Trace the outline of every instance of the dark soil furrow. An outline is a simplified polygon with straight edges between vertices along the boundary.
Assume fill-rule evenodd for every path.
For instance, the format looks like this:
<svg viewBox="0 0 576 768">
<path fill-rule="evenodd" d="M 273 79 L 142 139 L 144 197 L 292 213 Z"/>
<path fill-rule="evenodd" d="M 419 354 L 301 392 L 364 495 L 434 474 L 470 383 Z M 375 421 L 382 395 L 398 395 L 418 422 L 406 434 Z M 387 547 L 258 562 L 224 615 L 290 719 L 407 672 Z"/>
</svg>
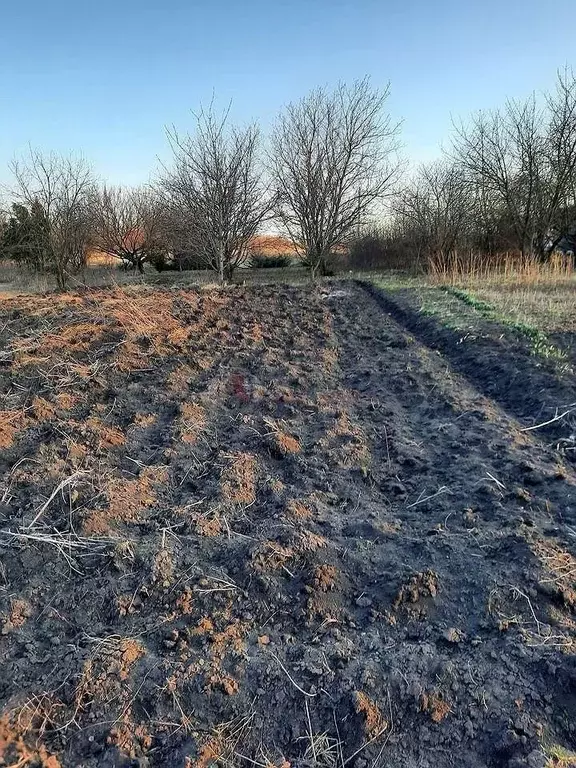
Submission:
<svg viewBox="0 0 576 768">
<path fill-rule="evenodd" d="M 409 290 L 387 292 L 366 281 L 357 282 L 387 312 L 430 348 L 440 351 L 457 371 L 464 376 L 485 396 L 494 400 L 513 416 L 521 420 L 524 426 L 533 426 L 554 418 L 564 408 L 576 402 L 576 383 L 573 374 L 558 375 L 552 363 L 532 353 L 529 345 L 516 338 L 511 344 L 510 333 L 493 323 L 481 321 L 488 332 L 480 334 L 464 334 L 443 325 L 435 318 L 421 314 Z M 536 437 L 548 443 L 555 442 L 572 445 L 570 438 L 574 431 L 574 420 L 570 417 L 534 431 Z M 574 450 L 566 455 L 574 459 Z"/>
</svg>

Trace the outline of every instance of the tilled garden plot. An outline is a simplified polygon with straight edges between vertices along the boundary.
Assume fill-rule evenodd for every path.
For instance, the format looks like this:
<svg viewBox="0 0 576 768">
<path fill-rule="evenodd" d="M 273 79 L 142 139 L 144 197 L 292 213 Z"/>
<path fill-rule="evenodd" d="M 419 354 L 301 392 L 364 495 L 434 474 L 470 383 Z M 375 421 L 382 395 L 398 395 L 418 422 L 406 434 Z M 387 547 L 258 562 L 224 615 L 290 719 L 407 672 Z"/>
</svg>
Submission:
<svg viewBox="0 0 576 768">
<path fill-rule="evenodd" d="M 553 766 L 576 742 L 576 504 L 574 468 L 454 372 L 445 358 L 421 345 L 356 284 L 318 288 L 264 287 L 221 291 L 100 291 L 78 296 L 10 300 L 2 305 L 0 551 L 0 766 L 250 766 L 414 766 Z"/>
</svg>

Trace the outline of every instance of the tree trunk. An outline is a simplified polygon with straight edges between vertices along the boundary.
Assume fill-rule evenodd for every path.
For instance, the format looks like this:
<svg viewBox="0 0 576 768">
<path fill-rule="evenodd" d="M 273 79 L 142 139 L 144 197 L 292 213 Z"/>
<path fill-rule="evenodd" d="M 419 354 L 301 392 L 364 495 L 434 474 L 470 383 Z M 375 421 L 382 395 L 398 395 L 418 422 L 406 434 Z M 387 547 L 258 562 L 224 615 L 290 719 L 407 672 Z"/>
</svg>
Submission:
<svg viewBox="0 0 576 768">
<path fill-rule="evenodd" d="M 319 260 L 318 269 L 318 273 L 322 276 L 332 276 L 334 273 L 334 271 L 330 265 L 328 257 L 323 255 Z"/>
<path fill-rule="evenodd" d="M 328 265 L 328 260 L 326 254 L 319 249 L 314 251 L 307 257 L 312 281 L 313 281 L 319 276 L 326 276 L 330 274 L 330 271 Z"/>
<path fill-rule="evenodd" d="M 219 281 L 220 285 L 224 285 L 225 281 L 224 259 L 224 255 L 222 251 L 220 251 L 218 260 L 219 274 Z"/>
<path fill-rule="evenodd" d="M 546 262 L 551 254 L 555 244 L 549 251 L 546 247 L 546 237 L 542 234 L 538 234 L 535 238 L 535 248 L 539 261 Z"/>
<path fill-rule="evenodd" d="M 55 272 L 58 291 L 59 290 L 63 292 L 66 291 L 67 286 L 66 275 L 64 270 L 59 263 L 58 265 L 57 263 Z"/>
</svg>

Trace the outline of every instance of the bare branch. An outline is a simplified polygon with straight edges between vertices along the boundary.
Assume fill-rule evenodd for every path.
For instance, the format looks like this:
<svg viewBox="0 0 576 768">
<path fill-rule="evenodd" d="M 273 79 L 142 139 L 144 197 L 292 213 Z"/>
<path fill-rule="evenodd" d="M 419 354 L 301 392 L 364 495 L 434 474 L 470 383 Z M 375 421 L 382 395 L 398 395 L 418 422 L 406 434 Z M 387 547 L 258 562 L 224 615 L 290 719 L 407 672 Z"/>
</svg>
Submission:
<svg viewBox="0 0 576 768">
<path fill-rule="evenodd" d="M 143 273 L 145 261 L 153 256 L 155 250 L 161 247 L 161 224 L 162 212 L 160 206 L 149 190 L 137 188 L 109 187 L 103 186 L 96 195 L 93 208 L 94 244 L 97 249 L 119 259 Z"/>
</svg>

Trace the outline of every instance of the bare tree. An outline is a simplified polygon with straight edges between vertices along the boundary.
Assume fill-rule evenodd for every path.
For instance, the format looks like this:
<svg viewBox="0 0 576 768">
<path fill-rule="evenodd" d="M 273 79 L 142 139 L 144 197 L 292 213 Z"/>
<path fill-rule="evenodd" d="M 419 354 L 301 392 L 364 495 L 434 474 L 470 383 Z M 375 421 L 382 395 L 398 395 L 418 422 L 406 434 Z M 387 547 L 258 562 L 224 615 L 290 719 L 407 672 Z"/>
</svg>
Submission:
<svg viewBox="0 0 576 768">
<path fill-rule="evenodd" d="M 219 116 L 211 109 L 196 116 L 196 128 L 193 134 L 180 134 L 174 129 L 167 131 L 173 154 L 172 166 L 166 169 L 159 183 L 159 188 L 167 205 L 170 217 L 177 232 L 177 239 L 181 249 L 195 252 L 211 268 L 217 272 L 221 283 L 231 278 L 234 270 L 248 258 L 250 242 L 269 213 L 270 205 L 258 161 L 259 132 L 255 124 L 243 129 L 228 125 L 228 112 Z"/>
<path fill-rule="evenodd" d="M 30 149 L 25 159 L 14 161 L 10 167 L 17 184 L 13 192 L 16 199 L 30 211 L 41 210 L 46 222 L 42 232 L 43 263 L 54 273 L 58 288 L 65 290 L 70 275 L 78 272 L 84 267 L 89 249 L 92 243 L 92 233 L 90 210 L 94 189 L 94 183 L 91 169 L 84 159 L 50 153 L 45 155 L 37 150 Z"/>
<path fill-rule="evenodd" d="M 96 194 L 93 207 L 94 245 L 97 249 L 121 260 L 142 272 L 146 261 L 159 246 L 161 209 L 150 190 L 103 186 Z"/>
<path fill-rule="evenodd" d="M 404 233 L 410 233 L 419 252 L 429 257 L 446 258 L 452 255 L 467 243 L 470 227 L 475 211 L 474 201 L 470 194 L 470 188 L 460 168 L 453 163 L 446 161 L 439 161 L 426 165 L 422 165 L 413 180 L 401 190 L 393 205 L 394 212 L 403 225 Z"/>
<path fill-rule="evenodd" d="M 390 88 L 380 91 L 371 87 L 365 78 L 350 85 L 340 84 L 332 93 L 320 87 L 295 104 L 290 104 L 281 115 L 273 132 L 270 163 L 276 195 L 276 211 L 278 218 L 309 265 L 313 276 L 327 271 L 329 259 L 334 250 L 345 245 L 372 213 L 375 205 L 389 193 L 398 173 L 399 165 L 396 155 L 399 128 L 383 110 Z"/>
<path fill-rule="evenodd" d="M 534 95 L 524 102 L 509 101 L 503 110 L 476 114 L 469 124 L 457 126 L 454 144 L 455 154 L 462 166 L 466 168 L 470 180 L 480 191 L 479 196 L 504 209 L 514 235 L 515 243 L 523 255 L 535 252 L 543 257 L 550 248 L 550 241 L 569 201 L 576 167 L 576 80 L 572 74 L 565 72 L 558 76 L 556 92 L 546 95 L 544 106 L 539 106 Z"/>
</svg>

